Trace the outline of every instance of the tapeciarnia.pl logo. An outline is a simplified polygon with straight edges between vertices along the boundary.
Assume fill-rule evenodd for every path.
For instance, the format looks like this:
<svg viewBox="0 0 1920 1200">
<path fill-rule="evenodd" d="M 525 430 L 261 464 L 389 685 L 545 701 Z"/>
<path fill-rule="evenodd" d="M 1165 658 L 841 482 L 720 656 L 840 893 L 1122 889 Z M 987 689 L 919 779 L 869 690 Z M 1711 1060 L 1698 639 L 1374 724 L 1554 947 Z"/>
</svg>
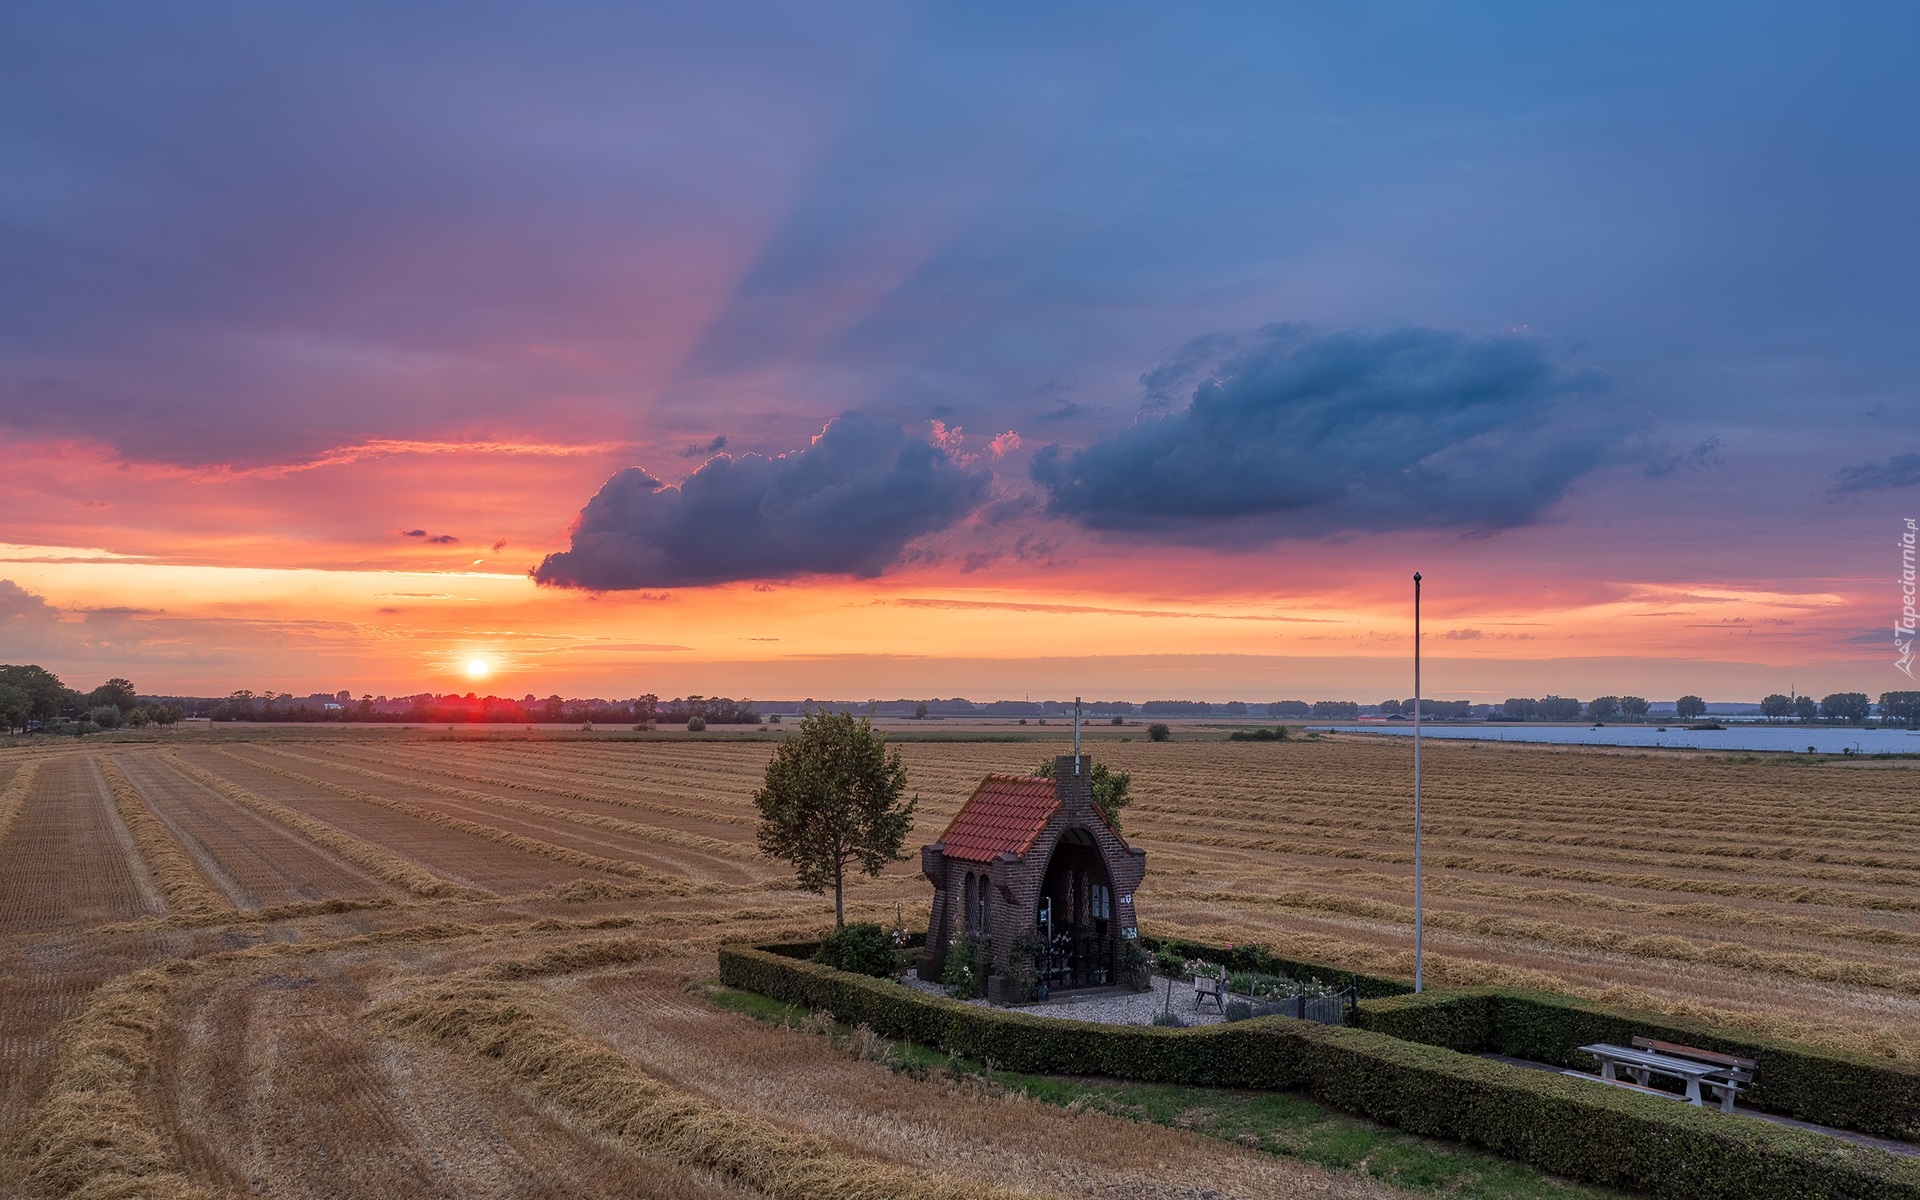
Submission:
<svg viewBox="0 0 1920 1200">
<path fill-rule="evenodd" d="M 1894 642 L 1897 655 L 1895 666 L 1910 678 L 1914 678 L 1914 656 L 1916 631 L 1916 539 L 1917 529 L 1916 518 L 1906 518 L 1900 544 L 1902 559 L 1900 578 L 1902 597 L 1902 609 L 1894 627 Z"/>
</svg>

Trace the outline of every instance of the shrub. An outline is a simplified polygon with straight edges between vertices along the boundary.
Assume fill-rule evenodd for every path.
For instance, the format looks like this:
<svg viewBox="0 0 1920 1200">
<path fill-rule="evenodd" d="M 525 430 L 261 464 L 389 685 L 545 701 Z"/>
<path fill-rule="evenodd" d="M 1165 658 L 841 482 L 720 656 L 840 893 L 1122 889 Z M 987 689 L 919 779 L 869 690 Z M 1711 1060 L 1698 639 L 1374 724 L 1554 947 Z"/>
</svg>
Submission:
<svg viewBox="0 0 1920 1200">
<path fill-rule="evenodd" d="M 1594 1070 L 1594 1060 L 1577 1047 L 1598 1042 L 1629 1044 L 1633 1036 L 1646 1036 L 1754 1059 L 1758 1064 L 1753 1085 L 1741 1095 L 1742 1104 L 1825 1125 L 1910 1139 L 1920 1135 L 1920 1072 L 1841 1052 L 1797 1046 L 1681 1018 L 1632 1011 L 1546 992 L 1492 988 L 1405 996 L 1364 1003 L 1354 1017 L 1357 1026 L 1403 1039 L 1473 1053 L 1489 1051 L 1585 1071 Z"/>
<path fill-rule="evenodd" d="M 990 963 L 988 943 L 978 936 L 966 936 L 951 943 L 942 971 L 941 982 L 954 998 L 969 999 L 984 995 Z"/>
<path fill-rule="evenodd" d="M 88 719 L 95 725 L 103 729 L 112 729 L 118 727 L 121 722 L 121 712 L 115 705 L 103 705 L 93 708 L 88 715 Z"/>
<path fill-rule="evenodd" d="M 688 719 L 686 726 L 687 732 L 704 732 L 707 727 L 705 719 L 701 716 L 696 714 Z"/>
<path fill-rule="evenodd" d="M 1179 1014 L 1168 1010 L 1155 1013 L 1150 1024 L 1157 1027 L 1178 1028 L 1185 1028 L 1185 1022 Z"/>
<path fill-rule="evenodd" d="M 895 948 L 893 940 L 877 923 L 864 922 L 846 925 L 827 935 L 813 955 L 813 961 L 845 971 L 876 977 L 886 977 L 893 974 L 895 967 Z"/>
<path fill-rule="evenodd" d="M 735 945 L 718 951 L 725 984 L 837 1014 L 842 1021 L 868 1024 L 881 1036 L 908 1040 L 1024 1073 L 1100 1075 L 1202 1086 L 1304 1091 L 1327 1104 L 1419 1134 L 1472 1144 L 1564 1177 L 1675 1198 L 1920 1197 L 1920 1159 L 1910 1160 L 1805 1131 L 1727 1117 L 1703 1108 L 1516 1067 L 1377 1033 L 1274 1016 L 1193 1029 L 1097 1025 L 972 1006 L 802 962 L 774 950 Z"/>
<path fill-rule="evenodd" d="M 1157 742 L 1164 742 L 1170 740 L 1171 730 L 1166 723 L 1153 723 L 1148 726 L 1147 730 L 1150 741 Z"/>
</svg>

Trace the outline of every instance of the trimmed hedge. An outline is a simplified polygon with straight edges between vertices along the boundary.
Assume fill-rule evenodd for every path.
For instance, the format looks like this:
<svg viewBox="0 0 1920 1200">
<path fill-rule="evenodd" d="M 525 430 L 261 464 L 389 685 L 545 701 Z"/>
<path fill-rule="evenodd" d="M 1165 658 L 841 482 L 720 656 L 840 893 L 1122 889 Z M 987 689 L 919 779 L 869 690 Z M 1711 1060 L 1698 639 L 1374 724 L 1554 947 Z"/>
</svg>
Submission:
<svg viewBox="0 0 1920 1200">
<path fill-rule="evenodd" d="M 1166 949 L 1185 959 L 1200 959 L 1225 965 L 1231 970 L 1280 975 L 1298 981 L 1315 979 L 1334 985 L 1344 978 L 1348 980 L 1362 999 L 1410 994 L 1413 989 L 1409 983 L 1396 979 L 1357 973 L 1327 965 L 1277 957 L 1256 944 L 1223 947 L 1177 938 L 1164 938 L 1142 935 L 1139 942 L 1150 955 Z"/>
<path fill-rule="evenodd" d="M 1303 1091 L 1326 1103 L 1422 1135 L 1473 1144 L 1562 1176 L 1664 1196 L 1699 1198 L 1845 1197 L 1866 1200 L 1920 1200 L 1920 1163 L 1823 1136 L 1510 1066 L 1378 1033 L 1274 1017 L 1184 1030 L 1065 1021 L 955 1002 L 885 980 L 853 975 L 797 959 L 790 949 L 731 945 L 719 949 L 721 978 L 727 985 L 832 1013 L 841 1020 L 1021 1072 L 1095 1075 L 1206 1086 Z"/>
<path fill-rule="evenodd" d="M 1429 993 L 1363 1002 L 1353 1018 L 1356 1026 L 1406 1040 L 1472 1053 L 1488 1051 L 1588 1071 L 1596 1069 L 1593 1058 L 1577 1047 L 1598 1042 L 1627 1045 L 1638 1035 L 1751 1058 L 1758 1063 L 1753 1085 L 1741 1095 L 1742 1104 L 1816 1123 L 1895 1138 L 1920 1139 L 1920 1072 L 1860 1055 L 1803 1047 L 1679 1018 L 1632 1011 L 1550 993 L 1518 989 L 1491 988 Z"/>
</svg>

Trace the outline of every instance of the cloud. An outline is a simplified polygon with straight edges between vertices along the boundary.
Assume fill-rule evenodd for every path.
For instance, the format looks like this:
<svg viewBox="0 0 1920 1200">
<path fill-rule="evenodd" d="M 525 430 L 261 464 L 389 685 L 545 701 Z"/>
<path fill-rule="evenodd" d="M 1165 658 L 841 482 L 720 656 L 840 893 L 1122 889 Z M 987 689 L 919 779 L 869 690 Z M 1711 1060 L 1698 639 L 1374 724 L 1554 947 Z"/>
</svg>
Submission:
<svg viewBox="0 0 1920 1200">
<path fill-rule="evenodd" d="M 962 464 L 943 450 L 910 435 L 893 421 L 851 411 L 828 423 L 808 447 L 771 458 L 755 454 L 714 457 L 675 487 L 636 467 L 616 473 L 580 512 L 568 551 L 548 556 L 533 573 L 541 584 L 602 590 L 701 585 L 817 574 L 872 577 L 896 562 L 912 538 L 948 528 L 983 502 L 991 475 L 985 468 Z"/>
<path fill-rule="evenodd" d="M 413 529 L 409 530 L 400 531 L 400 535 L 405 537 L 424 538 L 427 536 L 425 529 Z"/>
<path fill-rule="evenodd" d="M 1200 339 L 1142 379 L 1150 403 L 1191 385 L 1188 405 L 1074 452 L 1052 445 L 1036 454 L 1030 473 L 1049 492 L 1049 510 L 1094 529 L 1129 529 L 1204 541 L 1256 541 L 1421 527 L 1487 532 L 1531 522 L 1580 476 L 1606 463 L 1641 457 L 1638 422 L 1623 417 L 1604 375 L 1570 365 L 1541 339 L 1519 333 L 1477 338 L 1431 329 L 1325 334 L 1297 325 L 1271 325 L 1245 337 Z"/>
<path fill-rule="evenodd" d="M 726 435 L 717 435 L 707 442 L 688 444 L 678 452 L 681 458 L 707 458 L 722 451 L 728 444 Z"/>
<path fill-rule="evenodd" d="M 1827 494 L 1833 498 L 1870 491 L 1881 491 L 1920 485 L 1920 453 L 1908 453 L 1894 456 L 1883 462 L 1870 461 L 1837 470 Z"/>
<path fill-rule="evenodd" d="M 430 544 L 443 545 L 458 544 L 460 540 L 457 536 L 446 534 L 442 534 L 429 537 L 425 540 Z"/>
<path fill-rule="evenodd" d="M 15 632 L 28 623 L 51 623 L 59 620 L 59 611 L 42 597 L 21 587 L 10 579 L 0 579 L 0 628 Z"/>
</svg>

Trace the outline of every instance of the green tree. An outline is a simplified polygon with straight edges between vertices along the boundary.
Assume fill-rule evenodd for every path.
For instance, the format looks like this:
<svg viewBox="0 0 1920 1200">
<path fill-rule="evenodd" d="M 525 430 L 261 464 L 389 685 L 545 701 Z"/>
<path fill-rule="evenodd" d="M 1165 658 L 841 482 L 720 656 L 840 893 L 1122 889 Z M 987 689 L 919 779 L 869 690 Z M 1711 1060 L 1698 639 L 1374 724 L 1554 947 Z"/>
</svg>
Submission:
<svg viewBox="0 0 1920 1200">
<path fill-rule="evenodd" d="M 149 712 L 153 722 L 165 728 L 170 728 L 181 720 L 184 714 L 181 708 L 175 705 L 163 704 L 155 707 Z"/>
<path fill-rule="evenodd" d="M 919 720 L 924 720 L 928 718 L 929 712 L 929 707 L 925 701 L 921 701 L 916 704 L 915 713 L 915 718 Z"/>
<path fill-rule="evenodd" d="M 1679 697 L 1675 704 L 1676 716 L 1682 720 L 1695 720 L 1703 716 L 1706 711 L 1706 704 L 1700 696 L 1690 694 Z"/>
<path fill-rule="evenodd" d="M 18 689 L 28 697 L 27 719 L 47 721 L 55 719 L 74 695 L 57 676 L 36 664 L 21 665 L 0 665 L 0 685 L 7 685 Z"/>
<path fill-rule="evenodd" d="M 1642 697 L 1628 695 L 1619 698 L 1620 707 L 1623 715 L 1634 722 L 1644 720 L 1650 706 L 1650 702 Z"/>
<path fill-rule="evenodd" d="M 32 704 L 32 699 L 25 690 L 11 684 L 0 683 L 0 718 L 9 733 L 25 727 Z"/>
<path fill-rule="evenodd" d="M 1129 791 L 1131 780 L 1130 772 L 1113 772 L 1103 763 L 1093 764 L 1089 773 L 1095 805 L 1117 833 L 1121 829 L 1119 812 L 1131 802 Z M 1036 774 L 1046 778 L 1054 778 L 1055 765 L 1051 758 L 1043 762 Z"/>
<path fill-rule="evenodd" d="M 1920 691 L 1899 691 L 1882 693 L 1879 699 L 1883 719 L 1905 723 L 1911 727 L 1920 723 Z"/>
<path fill-rule="evenodd" d="M 94 689 L 87 697 L 87 704 L 91 707 L 112 705 L 123 715 L 138 706 L 138 700 L 133 686 L 129 680 L 115 677 Z"/>
<path fill-rule="evenodd" d="M 1823 718 L 1832 723 L 1861 724 L 1867 720 L 1871 710 L 1871 702 L 1864 693 L 1833 693 L 1823 698 L 1820 703 L 1820 713 Z"/>
<path fill-rule="evenodd" d="M 919 797 L 902 800 L 908 781 L 897 750 L 888 753 L 883 736 L 874 730 L 870 718 L 855 719 L 851 713 L 818 711 L 804 718 L 797 734 L 781 738 L 768 765 L 763 786 L 753 796 L 761 817 L 756 839 L 762 852 L 793 865 L 799 887 L 812 893 L 834 890 L 836 927 L 844 927 L 844 884 L 849 867 L 876 877 L 888 863 L 905 859 L 901 849 Z"/>
<path fill-rule="evenodd" d="M 1791 716 L 1794 708 L 1793 701 L 1788 695 L 1776 693 L 1765 696 L 1760 703 L 1763 716 L 1770 721 Z"/>
<path fill-rule="evenodd" d="M 1157 742 L 1164 742 L 1170 740 L 1171 731 L 1170 726 L 1164 723 L 1152 723 L 1146 728 L 1150 741 Z"/>
<path fill-rule="evenodd" d="M 1793 698 L 1793 715 L 1802 722 L 1810 722 L 1818 716 L 1818 704 L 1809 696 L 1802 695 Z"/>
<path fill-rule="evenodd" d="M 1588 717 L 1596 722 L 1610 720 L 1620 715 L 1621 710 L 1620 697 L 1609 695 L 1595 698 L 1587 703 Z"/>
<path fill-rule="evenodd" d="M 106 730 L 116 728 L 120 725 L 122 717 L 120 710 L 112 704 L 104 704 L 91 709 L 88 714 L 88 719 L 95 725 Z"/>
</svg>

